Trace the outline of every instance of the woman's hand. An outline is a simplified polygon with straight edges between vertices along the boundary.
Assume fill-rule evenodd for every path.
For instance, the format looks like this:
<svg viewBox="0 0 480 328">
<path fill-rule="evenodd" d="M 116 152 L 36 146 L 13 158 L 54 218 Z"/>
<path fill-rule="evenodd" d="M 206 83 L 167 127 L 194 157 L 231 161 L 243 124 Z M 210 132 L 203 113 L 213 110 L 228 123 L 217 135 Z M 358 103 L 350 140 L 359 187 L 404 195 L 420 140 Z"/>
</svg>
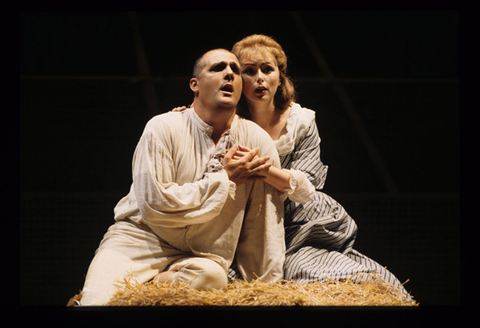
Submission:
<svg viewBox="0 0 480 328">
<path fill-rule="evenodd" d="M 258 155 L 258 148 L 256 148 L 257 150 L 254 157 L 251 160 L 252 166 L 255 167 L 255 175 L 261 176 L 265 177 L 268 173 L 270 166 L 271 168 L 271 163 L 268 167 L 262 164 L 266 163 Z M 237 150 L 234 155 L 233 158 L 239 160 L 246 157 L 250 156 L 255 149 L 253 150 L 250 149 L 246 147 L 239 145 L 238 144 L 237 149 Z M 268 157 L 267 161 L 270 158 L 267 156 L 265 157 Z"/>
<path fill-rule="evenodd" d="M 285 192 L 286 190 L 291 189 L 291 174 L 289 170 L 283 170 L 272 166 L 267 168 L 261 167 L 263 166 L 258 166 L 258 170 L 255 174 L 255 176 L 260 177 L 267 183 L 273 187 L 281 192 Z M 253 151 L 248 148 L 240 145 L 239 144 L 238 148 L 233 157 L 233 159 L 240 159 L 248 156 Z M 253 164 L 257 160 L 259 160 L 258 156 L 254 156 L 252 162 Z"/>
<path fill-rule="evenodd" d="M 267 162 L 270 158 L 269 156 L 259 157 L 258 155 L 259 149 L 257 148 L 251 150 L 245 147 L 235 145 L 227 151 L 223 158 L 223 166 L 229 177 L 229 179 L 237 184 L 241 184 L 246 182 L 264 179 L 268 172 L 268 171 L 272 164 Z"/>
<path fill-rule="evenodd" d="M 180 107 L 176 107 L 171 110 L 173 112 L 181 112 L 187 109 L 189 107 L 185 106 L 178 106 Z M 192 107 L 193 103 L 192 105 L 189 106 Z"/>
</svg>

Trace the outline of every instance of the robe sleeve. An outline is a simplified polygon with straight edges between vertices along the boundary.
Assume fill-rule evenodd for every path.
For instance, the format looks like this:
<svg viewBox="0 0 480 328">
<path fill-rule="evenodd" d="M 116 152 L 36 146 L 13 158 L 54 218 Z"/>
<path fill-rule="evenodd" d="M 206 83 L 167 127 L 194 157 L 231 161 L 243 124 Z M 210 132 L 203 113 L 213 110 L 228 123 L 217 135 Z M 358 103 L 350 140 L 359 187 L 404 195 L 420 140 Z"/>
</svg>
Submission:
<svg viewBox="0 0 480 328">
<path fill-rule="evenodd" d="M 290 185 L 290 189 L 285 190 L 286 196 L 292 201 L 299 203 L 303 203 L 313 199 L 314 195 L 316 191 L 315 186 L 308 180 L 307 175 L 302 172 L 302 171 L 291 169 L 287 170 L 291 174 Z"/>
<path fill-rule="evenodd" d="M 139 210 L 144 221 L 152 225 L 172 228 L 203 223 L 218 215 L 222 209 L 231 188 L 235 188 L 235 184 L 229 180 L 226 172 L 222 169 L 215 172 L 206 172 L 201 180 L 181 185 L 172 181 L 175 174 L 171 152 L 166 149 L 165 142 L 160 141 L 152 132 L 147 132 L 142 135 L 135 151 L 132 167 L 134 190 Z"/>
<path fill-rule="evenodd" d="M 237 266 L 244 279 L 248 281 L 258 278 L 264 281 L 277 281 L 283 278 L 283 267 L 285 259 L 285 243 L 284 234 L 285 230 L 283 222 L 284 217 L 283 194 L 263 181 L 257 181 L 253 183 L 245 211 L 244 220 L 236 254 L 237 260 Z M 269 155 L 274 166 L 280 168 L 280 163 L 276 149 L 266 132 L 262 139 L 257 142 L 262 152 L 261 156 Z"/>
<path fill-rule="evenodd" d="M 313 185 L 314 189 L 321 190 L 324 186 L 328 169 L 328 167 L 322 163 L 320 156 L 320 139 L 315 121 L 313 121 L 304 135 L 298 141 L 293 152 L 290 169 L 298 172 L 291 174 L 294 180 L 293 184 L 296 190 L 290 191 L 289 198 L 295 197 L 294 193 L 306 195 L 311 194 L 312 189 L 311 185 Z M 299 176 L 300 172 L 304 174 L 305 178 Z"/>
</svg>

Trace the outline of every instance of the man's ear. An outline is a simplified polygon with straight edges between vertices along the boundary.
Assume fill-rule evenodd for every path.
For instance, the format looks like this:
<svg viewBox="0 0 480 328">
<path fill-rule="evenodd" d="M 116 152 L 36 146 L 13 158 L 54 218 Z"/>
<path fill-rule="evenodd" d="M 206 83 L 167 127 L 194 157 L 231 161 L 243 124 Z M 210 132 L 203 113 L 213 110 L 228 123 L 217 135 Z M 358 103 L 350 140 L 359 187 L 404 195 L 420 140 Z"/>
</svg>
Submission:
<svg viewBox="0 0 480 328">
<path fill-rule="evenodd" d="M 197 78 L 191 78 L 190 81 L 190 88 L 196 95 L 198 92 L 198 82 Z"/>
</svg>

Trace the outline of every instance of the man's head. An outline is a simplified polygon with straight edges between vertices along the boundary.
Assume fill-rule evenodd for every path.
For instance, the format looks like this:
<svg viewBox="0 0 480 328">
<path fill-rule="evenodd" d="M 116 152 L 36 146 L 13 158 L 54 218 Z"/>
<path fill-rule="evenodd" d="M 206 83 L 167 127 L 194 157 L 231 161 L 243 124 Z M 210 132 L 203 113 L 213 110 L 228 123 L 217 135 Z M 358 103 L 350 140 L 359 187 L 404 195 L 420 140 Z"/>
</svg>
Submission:
<svg viewBox="0 0 480 328">
<path fill-rule="evenodd" d="M 207 52 L 195 62 L 193 76 L 190 81 L 190 89 L 195 93 L 194 105 L 207 106 L 210 108 L 235 108 L 239 100 L 242 93 L 242 82 L 240 74 L 240 65 L 237 57 L 227 50 L 223 49 L 216 49 Z"/>
</svg>

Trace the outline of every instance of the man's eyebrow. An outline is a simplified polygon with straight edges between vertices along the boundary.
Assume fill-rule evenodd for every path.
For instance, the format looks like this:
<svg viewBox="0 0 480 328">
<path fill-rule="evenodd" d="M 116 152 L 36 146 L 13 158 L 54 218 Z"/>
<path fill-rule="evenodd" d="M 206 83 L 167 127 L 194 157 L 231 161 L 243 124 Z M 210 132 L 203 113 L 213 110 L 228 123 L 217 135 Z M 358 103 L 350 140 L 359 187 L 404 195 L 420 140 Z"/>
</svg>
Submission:
<svg viewBox="0 0 480 328">
<path fill-rule="evenodd" d="M 220 61 L 222 62 L 216 62 L 212 63 L 211 67 L 210 65 L 210 70 L 222 69 L 228 64 L 224 61 Z"/>
<path fill-rule="evenodd" d="M 225 61 L 220 61 L 222 62 L 216 62 L 211 65 L 210 70 L 214 71 L 219 69 L 222 70 L 229 64 L 233 71 L 238 72 L 239 70 L 239 65 L 234 61 L 229 62 Z"/>
<path fill-rule="evenodd" d="M 238 73 L 240 69 L 239 65 L 235 62 L 231 62 L 230 65 L 233 68 L 231 69 Z"/>
</svg>

